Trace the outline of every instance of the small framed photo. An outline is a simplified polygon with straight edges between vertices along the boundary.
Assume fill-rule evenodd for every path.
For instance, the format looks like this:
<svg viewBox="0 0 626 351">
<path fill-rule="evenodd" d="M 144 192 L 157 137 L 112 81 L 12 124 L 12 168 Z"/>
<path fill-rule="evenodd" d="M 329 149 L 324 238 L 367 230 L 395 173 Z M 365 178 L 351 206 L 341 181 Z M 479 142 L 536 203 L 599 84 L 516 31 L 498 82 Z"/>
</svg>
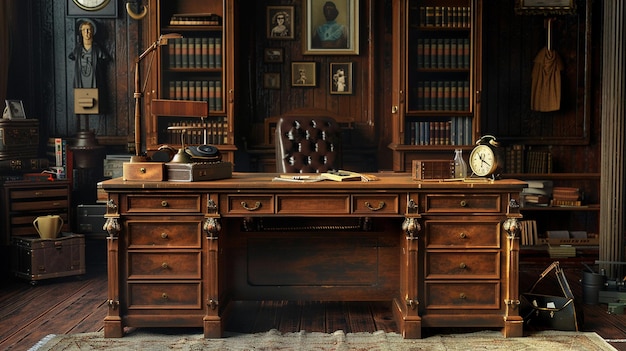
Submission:
<svg viewBox="0 0 626 351">
<path fill-rule="evenodd" d="M 294 39 L 294 6 L 267 6 L 267 39 L 290 40 Z"/>
<path fill-rule="evenodd" d="M 346 62 L 344 63 L 330 63 L 330 67 L 329 71 L 330 75 L 329 79 L 330 83 L 330 87 L 329 88 L 330 94 L 353 94 L 353 62 Z"/>
<path fill-rule="evenodd" d="M 26 116 L 22 101 L 20 100 L 6 100 L 6 109 L 7 113 L 6 115 L 8 119 L 26 119 Z"/>
<path fill-rule="evenodd" d="M 281 63 L 284 61 L 283 48 L 265 48 L 264 51 L 264 62 L 269 63 Z"/>
<path fill-rule="evenodd" d="M 297 87 L 315 87 L 317 83 L 316 68 L 316 62 L 292 62 L 292 86 Z"/>
<path fill-rule="evenodd" d="M 264 73 L 263 76 L 263 87 L 266 89 L 280 89 L 281 87 L 281 80 L 280 73 Z"/>
<path fill-rule="evenodd" d="M 303 18 L 302 22 L 303 26 L 302 36 L 303 48 L 303 54 L 314 55 L 359 55 L 359 15 L 358 0 L 336 0 L 332 1 L 320 0 L 303 0 Z"/>
</svg>

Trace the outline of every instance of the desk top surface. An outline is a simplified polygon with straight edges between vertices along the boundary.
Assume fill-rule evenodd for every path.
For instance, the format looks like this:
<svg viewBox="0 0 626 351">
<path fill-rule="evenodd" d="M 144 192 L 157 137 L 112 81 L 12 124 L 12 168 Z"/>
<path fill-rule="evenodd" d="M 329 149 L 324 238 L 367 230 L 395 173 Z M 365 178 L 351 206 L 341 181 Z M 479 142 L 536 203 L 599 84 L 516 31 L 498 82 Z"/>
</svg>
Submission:
<svg viewBox="0 0 626 351">
<path fill-rule="evenodd" d="M 303 190 L 307 191 L 324 190 L 361 190 L 366 191 L 387 190 L 403 190 L 401 191 L 424 189 L 456 190 L 471 189 L 496 190 L 505 189 L 521 189 L 527 186 L 526 182 L 513 179 L 507 179 L 491 181 L 455 181 L 433 180 L 421 181 L 413 180 L 410 173 L 373 173 L 379 180 L 369 181 L 336 181 L 326 180 L 314 182 L 280 181 L 273 180 L 281 174 L 273 173 L 244 173 L 234 172 L 231 178 L 218 180 L 186 182 L 174 181 L 151 181 L 125 180 L 117 178 L 100 182 L 101 188 L 107 191 L 162 189 L 170 190 L 201 189 L 228 190 L 232 191 L 243 190 L 285 190 L 290 191 Z M 293 176 L 302 176 L 302 174 L 293 174 Z"/>
</svg>

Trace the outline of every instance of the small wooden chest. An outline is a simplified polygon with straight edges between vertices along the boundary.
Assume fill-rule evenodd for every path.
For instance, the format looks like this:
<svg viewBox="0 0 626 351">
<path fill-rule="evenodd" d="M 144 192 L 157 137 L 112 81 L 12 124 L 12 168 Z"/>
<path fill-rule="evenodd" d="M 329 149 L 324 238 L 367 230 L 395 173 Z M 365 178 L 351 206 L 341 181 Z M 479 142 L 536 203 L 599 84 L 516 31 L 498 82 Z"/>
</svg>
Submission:
<svg viewBox="0 0 626 351">
<path fill-rule="evenodd" d="M 231 178 L 232 176 L 232 170 L 233 166 L 231 162 L 217 162 L 215 163 L 166 163 L 167 173 L 167 180 L 172 181 L 190 182 L 195 181 L 204 181 Z"/>
<path fill-rule="evenodd" d="M 164 180 L 164 163 L 160 162 L 123 162 L 123 180 L 159 181 Z"/>
<path fill-rule="evenodd" d="M 45 279 L 85 274 L 85 241 L 83 235 L 70 233 L 64 233 L 56 239 L 42 239 L 38 237 L 14 237 L 12 241 L 11 252 L 11 268 L 15 276 L 34 282 Z"/>
</svg>

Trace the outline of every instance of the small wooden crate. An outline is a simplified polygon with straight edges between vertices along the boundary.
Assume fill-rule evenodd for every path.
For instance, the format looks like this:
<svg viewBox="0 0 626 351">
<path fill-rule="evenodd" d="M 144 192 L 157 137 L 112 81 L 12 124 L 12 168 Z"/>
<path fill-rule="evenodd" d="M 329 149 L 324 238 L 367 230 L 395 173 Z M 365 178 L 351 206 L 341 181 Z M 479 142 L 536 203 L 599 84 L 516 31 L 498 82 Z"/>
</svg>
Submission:
<svg viewBox="0 0 626 351">
<path fill-rule="evenodd" d="M 124 162 L 123 165 L 123 180 L 132 180 L 155 181 L 160 181 L 164 180 L 164 163 L 160 162 Z"/>
<path fill-rule="evenodd" d="M 454 178 L 454 160 L 412 160 L 412 180 L 437 179 L 445 179 Z"/>
</svg>

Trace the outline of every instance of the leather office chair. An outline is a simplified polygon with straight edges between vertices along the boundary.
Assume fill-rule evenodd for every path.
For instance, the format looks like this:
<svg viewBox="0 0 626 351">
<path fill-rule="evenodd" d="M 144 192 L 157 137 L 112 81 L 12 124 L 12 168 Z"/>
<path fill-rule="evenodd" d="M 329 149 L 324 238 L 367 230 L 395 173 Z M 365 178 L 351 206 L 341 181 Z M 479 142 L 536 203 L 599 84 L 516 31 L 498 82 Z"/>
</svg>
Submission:
<svg viewBox="0 0 626 351">
<path fill-rule="evenodd" d="M 327 116 L 284 116 L 279 119 L 276 126 L 276 135 L 275 139 L 277 172 L 282 173 L 319 173 L 340 169 L 341 149 L 341 130 L 334 118 Z"/>
</svg>

